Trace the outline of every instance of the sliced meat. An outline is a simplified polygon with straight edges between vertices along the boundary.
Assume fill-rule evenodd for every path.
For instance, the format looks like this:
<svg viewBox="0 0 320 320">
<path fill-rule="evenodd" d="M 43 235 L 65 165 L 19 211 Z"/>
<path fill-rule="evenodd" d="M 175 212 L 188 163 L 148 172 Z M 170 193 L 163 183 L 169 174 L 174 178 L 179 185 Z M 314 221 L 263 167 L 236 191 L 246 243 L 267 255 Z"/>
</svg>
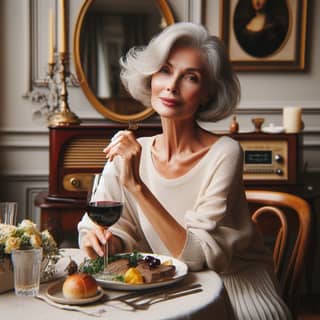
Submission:
<svg viewBox="0 0 320 320">
<path fill-rule="evenodd" d="M 108 264 L 106 271 L 111 273 L 112 274 L 123 275 L 129 268 L 129 260 L 127 259 L 119 259 Z"/>
<path fill-rule="evenodd" d="M 176 269 L 174 265 L 160 265 L 153 268 L 150 268 L 147 262 L 145 261 L 141 261 L 138 263 L 137 270 L 142 274 L 145 283 L 149 283 L 154 282 L 161 281 L 167 278 L 173 277 L 175 273 L 175 269 Z"/>
</svg>

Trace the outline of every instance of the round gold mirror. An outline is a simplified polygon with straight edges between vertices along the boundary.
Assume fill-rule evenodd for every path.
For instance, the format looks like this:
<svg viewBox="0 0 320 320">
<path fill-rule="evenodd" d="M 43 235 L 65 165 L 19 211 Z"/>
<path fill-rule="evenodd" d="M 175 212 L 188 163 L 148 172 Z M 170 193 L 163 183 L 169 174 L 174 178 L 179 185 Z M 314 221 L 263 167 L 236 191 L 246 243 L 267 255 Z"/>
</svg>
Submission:
<svg viewBox="0 0 320 320">
<path fill-rule="evenodd" d="M 76 72 L 83 91 L 94 108 L 107 118 L 119 122 L 126 122 L 143 120 L 152 115 L 154 110 L 150 107 L 146 107 L 134 100 L 126 93 L 121 84 L 120 77 L 119 58 L 125 54 L 132 46 L 138 46 L 147 44 L 151 38 L 167 25 L 174 23 L 173 15 L 166 1 L 161 0 L 85 0 L 81 8 L 76 23 L 74 37 L 74 56 Z"/>
</svg>

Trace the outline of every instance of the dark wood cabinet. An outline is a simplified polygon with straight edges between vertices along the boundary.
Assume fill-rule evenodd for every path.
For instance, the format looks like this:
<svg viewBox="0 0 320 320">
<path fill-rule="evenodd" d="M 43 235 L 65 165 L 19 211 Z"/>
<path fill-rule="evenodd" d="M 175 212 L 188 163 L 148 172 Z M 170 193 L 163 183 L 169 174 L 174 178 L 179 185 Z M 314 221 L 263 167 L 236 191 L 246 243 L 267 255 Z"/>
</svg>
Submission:
<svg viewBox="0 0 320 320">
<path fill-rule="evenodd" d="M 87 124 L 78 125 L 58 126 L 49 129 L 50 141 L 49 190 L 47 194 L 39 194 L 36 200 L 36 205 L 40 207 L 42 228 L 48 228 L 53 234 L 60 245 L 75 246 L 77 237 L 77 224 L 86 210 L 86 193 L 92 174 L 102 170 L 105 163 L 105 156 L 102 151 L 114 134 L 119 130 L 126 129 L 128 125 L 120 124 L 92 125 Z M 302 165 L 300 155 L 300 136 L 296 134 L 277 134 L 241 133 L 230 136 L 239 141 L 244 151 L 244 180 L 247 187 L 255 187 L 287 190 L 295 187 L 299 182 L 300 172 Z M 142 124 L 135 132 L 136 136 L 151 136 L 161 132 L 160 124 Z"/>
</svg>

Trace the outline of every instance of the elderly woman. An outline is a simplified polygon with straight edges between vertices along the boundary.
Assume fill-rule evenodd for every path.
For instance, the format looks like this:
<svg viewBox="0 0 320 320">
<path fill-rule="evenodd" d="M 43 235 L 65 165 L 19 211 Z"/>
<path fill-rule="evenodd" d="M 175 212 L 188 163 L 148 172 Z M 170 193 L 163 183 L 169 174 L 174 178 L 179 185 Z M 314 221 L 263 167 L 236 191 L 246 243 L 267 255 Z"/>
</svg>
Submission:
<svg viewBox="0 0 320 320">
<path fill-rule="evenodd" d="M 102 201 L 109 188 L 123 188 L 126 196 L 124 213 L 118 222 L 106 231 L 92 222 L 86 213 L 78 226 L 80 246 L 93 258 L 94 254 L 103 255 L 103 244 L 109 239 L 111 253 L 129 251 L 134 249 L 177 257 L 186 263 L 191 270 L 213 269 L 221 275 L 233 306 L 236 319 L 289 319 L 290 315 L 278 294 L 272 270 L 271 257 L 267 254 L 260 237 L 249 215 L 242 179 L 243 154 L 239 143 L 226 136 L 220 137 L 203 129 L 198 125 L 197 120 L 214 122 L 229 116 L 237 105 L 240 95 L 239 84 L 220 40 L 210 35 L 204 27 L 190 23 L 177 23 L 167 28 L 150 42 L 145 48 L 132 48 L 121 62 L 122 70 L 121 76 L 124 85 L 132 96 L 146 105 L 151 105 L 161 118 L 163 133 L 155 136 L 136 139 L 131 131 L 119 131 L 104 151 L 108 160 L 103 173 L 104 179 L 100 185 L 100 196 Z"/>
</svg>

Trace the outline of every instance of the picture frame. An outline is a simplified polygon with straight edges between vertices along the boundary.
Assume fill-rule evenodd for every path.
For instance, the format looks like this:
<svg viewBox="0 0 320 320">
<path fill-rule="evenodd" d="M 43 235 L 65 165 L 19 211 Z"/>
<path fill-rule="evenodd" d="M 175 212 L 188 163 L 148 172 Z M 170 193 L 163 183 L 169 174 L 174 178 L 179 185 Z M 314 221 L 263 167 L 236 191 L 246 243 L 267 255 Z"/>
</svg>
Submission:
<svg viewBox="0 0 320 320">
<path fill-rule="evenodd" d="M 306 68 L 307 32 L 308 18 L 308 0 L 266 0 L 263 8 L 256 4 L 254 9 L 252 0 L 221 0 L 222 29 L 221 36 L 224 42 L 231 61 L 235 70 L 240 71 L 304 71 Z M 256 12 L 259 11 L 259 18 Z"/>
</svg>

